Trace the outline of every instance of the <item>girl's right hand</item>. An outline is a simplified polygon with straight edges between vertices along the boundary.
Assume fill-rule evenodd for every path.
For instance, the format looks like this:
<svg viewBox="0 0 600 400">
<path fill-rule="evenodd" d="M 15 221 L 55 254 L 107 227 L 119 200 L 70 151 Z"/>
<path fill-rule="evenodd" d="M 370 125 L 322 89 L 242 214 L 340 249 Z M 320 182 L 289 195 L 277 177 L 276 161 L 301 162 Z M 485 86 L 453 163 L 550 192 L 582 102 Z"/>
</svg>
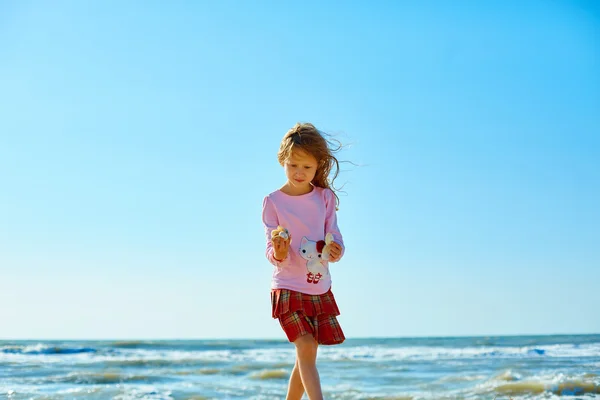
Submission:
<svg viewBox="0 0 600 400">
<path fill-rule="evenodd" d="M 291 234 L 288 239 L 284 239 L 278 236 L 271 240 L 273 245 L 274 253 L 274 257 L 278 260 L 283 261 L 287 257 L 291 239 Z"/>
</svg>

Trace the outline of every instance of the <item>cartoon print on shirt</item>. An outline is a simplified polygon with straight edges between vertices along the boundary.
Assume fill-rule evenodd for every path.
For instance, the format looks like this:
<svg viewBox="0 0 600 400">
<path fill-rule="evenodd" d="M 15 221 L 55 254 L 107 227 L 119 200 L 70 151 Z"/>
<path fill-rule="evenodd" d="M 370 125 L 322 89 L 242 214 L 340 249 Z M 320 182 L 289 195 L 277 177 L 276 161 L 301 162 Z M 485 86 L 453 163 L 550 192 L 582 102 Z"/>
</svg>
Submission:
<svg viewBox="0 0 600 400">
<path fill-rule="evenodd" d="M 310 283 L 317 284 L 321 278 L 328 275 L 329 273 L 322 256 L 322 252 L 326 242 L 322 240 L 318 241 L 310 241 L 307 237 L 303 237 L 300 246 L 300 254 L 307 262 L 307 282 Z"/>
</svg>

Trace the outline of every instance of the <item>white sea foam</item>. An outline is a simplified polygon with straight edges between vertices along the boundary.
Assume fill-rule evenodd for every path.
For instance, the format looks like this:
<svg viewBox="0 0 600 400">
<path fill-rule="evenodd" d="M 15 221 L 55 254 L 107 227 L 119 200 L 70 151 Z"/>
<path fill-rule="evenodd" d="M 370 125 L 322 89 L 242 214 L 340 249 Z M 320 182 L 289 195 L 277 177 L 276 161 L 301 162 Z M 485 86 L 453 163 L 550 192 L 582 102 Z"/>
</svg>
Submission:
<svg viewBox="0 0 600 400">
<path fill-rule="evenodd" d="M 562 358 L 585 357 L 600 357 L 600 344 L 589 344 L 576 346 L 569 344 L 563 345 L 508 347 L 475 347 L 457 348 L 424 346 L 420 347 L 399 347 L 359 346 L 346 349 L 339 348 L 334 349 L 325 348 L 320 352 L 323 357 L 333 360 L 389 361 L 414 360 L 448 360 L 490 358 L 534 358 L 539 357 Z"/>
<path fill-rule="evenodd" d="M 145 349 L 121 349 L 111 352 L 89 350 L 85 348 L 61 350 L 56 351 L 46 345 L 34 344 L 18 349 L 8 346 L 0 347 L 0 363 L 25 363 L 48 364 L 60 363 L 75 364 L 86 364 L 98 362 L 126 363 L 163 361 L 167 363 L 171 362 L 226 363 L 232 362 L 239 363 L 255 362 L 262 363 L 274 363 L 288 361 L 294 357 L 294 347 L 263 348 L 240 350 L 167 350 Z M 358 362 L 378 362 L 401 361 L 461 360 L 507 358 L 567 358 L 600 357 L 600 343 L 578 345 L 566 344 L 516 347 L 486 346 L 461 348 L 428 346 L 388 347 L 375 345 L 320 347 L 320 360 Z"/>
</svg>

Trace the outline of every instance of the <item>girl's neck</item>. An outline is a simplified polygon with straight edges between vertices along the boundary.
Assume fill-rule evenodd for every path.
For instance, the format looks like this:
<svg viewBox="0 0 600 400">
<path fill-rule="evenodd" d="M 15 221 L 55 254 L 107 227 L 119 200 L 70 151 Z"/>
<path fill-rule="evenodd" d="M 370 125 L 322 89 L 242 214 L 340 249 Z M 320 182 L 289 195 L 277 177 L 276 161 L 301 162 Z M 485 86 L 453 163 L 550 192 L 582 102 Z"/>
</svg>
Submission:
<svg viewBox="0 0 600 400">
<path fill-rule="evenodd" d="M 283 185 L 279 190 L 285 194 L 292 196 L 299 196 L 310 193 L 314 190 L 314 188 L 312 184 L 310 184 L 306 187 L 299 188 L 297 187 L 292 186 L 288 181 L 287 183 Z"/>
</svg>

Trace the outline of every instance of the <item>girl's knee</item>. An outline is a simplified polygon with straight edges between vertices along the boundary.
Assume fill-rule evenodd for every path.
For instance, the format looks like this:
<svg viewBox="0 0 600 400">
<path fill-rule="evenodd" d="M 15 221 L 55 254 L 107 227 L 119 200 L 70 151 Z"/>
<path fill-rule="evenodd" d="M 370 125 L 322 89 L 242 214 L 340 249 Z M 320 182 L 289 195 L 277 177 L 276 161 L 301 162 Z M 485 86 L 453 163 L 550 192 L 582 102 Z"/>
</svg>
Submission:
<svg viewBox="0 0 600 400">
<path fill-rule="evenodd" d="M 296 347 L 297 353 L 298 358 L 312 358 L 316 356 L 318 345 L 313 336 L 309 334 L 301 336 L 297 339 L 294 343 Z"/>
</svg>

